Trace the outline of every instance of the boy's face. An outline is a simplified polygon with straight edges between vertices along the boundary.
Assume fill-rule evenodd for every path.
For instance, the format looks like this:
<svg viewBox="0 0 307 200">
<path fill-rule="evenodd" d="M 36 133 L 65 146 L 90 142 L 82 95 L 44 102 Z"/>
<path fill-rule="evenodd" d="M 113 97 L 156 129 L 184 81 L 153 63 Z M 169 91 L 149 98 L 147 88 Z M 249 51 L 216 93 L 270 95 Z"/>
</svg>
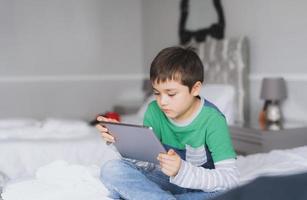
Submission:
<svg viewBox="0 0 307 200">
<path fill-rule="evenodd" d="M 196 98 L 199 94 L 201 87 L 201 82 L 195 83 L 190 92 L 189 88 L 178 81 L 172 80 L 166 80 L 168 81 L 156 83 L 158 82 L 153 82 L 153 88 L 155 97 L 160 108 L 165 114 L 165 115 L 173 120 L 178 122 L 183 121 L 190 118 L 195 112 L 198 108 L 198 102 L 200 102 L 198 98 Z"/>
</svg>

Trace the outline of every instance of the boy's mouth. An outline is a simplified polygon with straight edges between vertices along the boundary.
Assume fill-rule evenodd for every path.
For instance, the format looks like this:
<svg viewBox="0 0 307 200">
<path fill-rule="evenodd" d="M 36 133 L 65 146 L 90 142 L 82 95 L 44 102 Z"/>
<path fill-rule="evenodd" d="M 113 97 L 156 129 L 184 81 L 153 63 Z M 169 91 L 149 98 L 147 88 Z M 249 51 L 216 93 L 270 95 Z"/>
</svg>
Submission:
<svg viewBox="0 0 307 200">
<path fill-rule="evenodd" d="M 168 113 L 172 111 L 169 109 L 163 109 L 164 114 L 165 113 Z"/>
</svg>

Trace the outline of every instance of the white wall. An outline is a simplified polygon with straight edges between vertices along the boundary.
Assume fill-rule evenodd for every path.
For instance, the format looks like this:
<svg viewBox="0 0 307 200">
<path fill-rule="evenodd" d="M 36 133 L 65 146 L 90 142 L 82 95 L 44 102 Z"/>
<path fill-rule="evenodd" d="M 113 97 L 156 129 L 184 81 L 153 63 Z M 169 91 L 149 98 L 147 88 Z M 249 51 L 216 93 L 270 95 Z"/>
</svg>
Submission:
<svg viewBox="0 0 307 200">
<path fill-rule="evenodd" d="M 71 116 L 88 118 L 96 113 L 110 110 L 121 94 L 128 94 L 127 89 L 140 87 L 141 79 L 148 76 L 150 62 L 159 50 L 165 47 L 178 44 L 178 25 L 180 13 L 179 6 L 180 0 L 64 0 L 26 0 L 0 0 L 0 88 L 1 94 L 0 117 L 15 116 L 34 116 L 43 117 L 64 112 L 63 116 Z M 282 107 L 288 119 L 301 119 L 307 121 L 307 108 L 306 104 L 307 98 L 307 57 L 305 56 L 307 28 L 307 14 L 305 10 L 307 6 L 307 1 L 303 0 L 290 1 L 286 0 L 222 0 L 226 18 L 226 37 L 246 35 L 250 43 L 250 61 L 251 99 L 252 119 L 255 120 L 262 105 L 259 95 L 260 81 L 265 76 L 284 76 L 288 82 L 289 96 Z M 209 23 L 204 16 L 201 26 Z M 74 112 L 65 113 L 68 108 Z M 191 25 L 196 26 L 200 21 Z M 196 14 L 194 18 L 202 15 Z M 198 3 L 203 1 L 193 0 Z"/>
<path fill-rule="evenodd" d="M 288 120 L 300 120 L 307 121 L 307 107 L 305 102 L 307 102 L 307 95 L 305 91 L 307 91 L 307 56 L 306 58 L 307 42 L 306 38 L 307 32 L 307 15 L 306 11 L 307 5 L 307 1 L 303 0 L 290 1 L 286 0 L 272 0 L 268 1 L 264 0 L 234 0 L 230 1 L 224 0 L 223 3 L 225 11 L 227 24 L 226 33 L 227 36 L 245 35 L 249 38 L 250 43 L 251 97 L 252 120 L 257 120 L 257 115 L 262 106 L 263 102 L 259 99 L 261 79 L 266 76 L 282 76 L 286 79 L 288 88 L 288 96 L 283 105 L 284 116 Z"/>
<path fill-rule="evenodd" d="M 14 76 L 21 75 L 62 75 L 115 73 L 120 74 L 139 72 L 142 68 L 142 48 L 141 5 L 140 0 L 132 0 L 128 1 L 116 0 L 44 0 L 40 1 L 34 0 L 12 0 L 8 1 L 2 0 L 0 8 L 1 37 L 0 62 L 1 67 L 0 70 L 1 75 L 10 75 Z"/>
<path fill-rule="evenodd" d="M 178 5 L 179 0 L 142 0 L 143 24 L 143 34 L 144 54 L 144 58 L 143 62 L 145 67 L 145 71 L 149 72 L 151 62 L 158 52 L 163 48 L 174 45 L 178 44 L 178 40 L 177 36 L 178 28 L 177 22 L 179 18 L 179 9 Z"/>
<path fill-rule="evenodd" d="M 112 105 L 116 102 L 118 94 L 123 92 L 130 88 L 141 87 L 141 81 L 144 76 L 143 69 L 143 49 L 142 6 L 141 0 L 49 0 L 0 0 L 0 88 L 1 94 L 0 117 L 36 117 L 43 118 L 49 116 L 74 117 L 91 118 L 98 112 L 103 112 L 112 109 Z"/>
<path fill-rule="evenodd" d="M 286 79 L 288 86 L 288 98 L 283 105 L 283 109 L 286 120 L 301 120 L 307 122 L 307 107 L 305 102 L 307 102 L 307 65 L 307 57 L 304 52 L 307 50 L 307 42 L 306 38 L 307 32 L 307 1 L 303 0 L 290 1 L 286 0 L 272 0 L 268 1 L 264 0 L 223 0 L 222 2 L 226 19 L 226 37 L 247 36 L 250 44 L 250 59 L 251 103 L 251 120 L 256 121 L 263 102 L 259 99 L 261 79 L 266 76 L 282 76 Z M 146 6 L 142 9 L 147 15 L 144 20 L 146 24 L 144 39 L 144 49 L 150 53 L 144 54 L 146 60 L 150 60 L 149 55 L 156 51 L 161 47 L 178 44 L 178 36 L 179 6 L 180 0 L 175 1 L 173 0 L 156 1 L 144 0 Z M 203 24 L 209 24 L 206 18 L 204 13 Z M 199 4 L 200 1 L 189 0 L 193 3 Z"/>
</svg>

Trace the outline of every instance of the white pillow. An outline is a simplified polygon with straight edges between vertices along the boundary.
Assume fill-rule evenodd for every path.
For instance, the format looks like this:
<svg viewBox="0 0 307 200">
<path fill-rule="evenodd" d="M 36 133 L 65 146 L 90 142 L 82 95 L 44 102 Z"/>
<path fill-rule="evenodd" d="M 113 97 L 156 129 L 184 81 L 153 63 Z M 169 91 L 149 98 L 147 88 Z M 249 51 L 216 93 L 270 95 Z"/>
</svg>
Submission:
<svg viewBox="0 0 307 200">
<path fill-rule="evenodd" d="M 235 90 L 233 86 L 224 84 L 204 84 L 202 88 L 200 94 L 201 97 L 203 97 L 218 107 L 218 108 L 225 116 L 228 124 L 234 124 L 235 120 Z"/>
<path fill-rule="evenodd" d="M 155 99 L 154 95 L 150 95 L 145 101 L 142 105 L 140 109 L 139 109 L 137 113 L 138 117 L 141 117 L 143 119 L 144 116 L 148 106 L 151 102 L 155 100 Z"/>
<path fill-rule="evenodd" d="M 41 124 L 42 123 L 38 120 L 30 118 L 8 118 L 4 119 L 0 119 L 0 129 L 18 128 L 29 127 L 39 127 Z"/>
<path fill-rule="evenodd" d="M 203 97 L 218 107 L 218 108 L 225 116 L 228 124 L 234 124 L 235 118 L 235 90 L 233 86 L 224 84 L 204 84 L 202 88 L 200 94 L 201 97 Z M 137 113 L 138 117 L 143 118 L 147 108 L 148 104 L 154 100 L 156 100 L 155 99 L 154 95 L 151 95 L 143 104 Z"/>
</svg>

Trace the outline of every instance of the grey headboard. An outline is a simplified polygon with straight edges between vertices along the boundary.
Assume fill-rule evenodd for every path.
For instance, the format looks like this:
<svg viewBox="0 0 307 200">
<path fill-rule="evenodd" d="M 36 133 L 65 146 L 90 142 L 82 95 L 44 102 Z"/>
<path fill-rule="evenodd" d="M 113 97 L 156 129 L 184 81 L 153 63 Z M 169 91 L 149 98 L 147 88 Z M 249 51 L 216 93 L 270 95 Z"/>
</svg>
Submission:
<svg viewBox="0 0 307 200">
<path fill-rule="evenodd" d="M 249 85 L 248 76 L 249 72 L 248 61 L 248 41 L 244 36 L 239 38 L 228 38 L 221 40 L 217 40 L 212 38 L 208 38 L 206 42 L 202 43 L 192 44 L 197 50 L 200 57 L 203 62 L 204 66 L 204 83 L 210 83 L 229 84 L 234 86 L 236 95 L 236 123 L 243 123 L 248 120 L 249 116 L 249 108 L 248 104 L 249 100 Z"/>
</svg>

